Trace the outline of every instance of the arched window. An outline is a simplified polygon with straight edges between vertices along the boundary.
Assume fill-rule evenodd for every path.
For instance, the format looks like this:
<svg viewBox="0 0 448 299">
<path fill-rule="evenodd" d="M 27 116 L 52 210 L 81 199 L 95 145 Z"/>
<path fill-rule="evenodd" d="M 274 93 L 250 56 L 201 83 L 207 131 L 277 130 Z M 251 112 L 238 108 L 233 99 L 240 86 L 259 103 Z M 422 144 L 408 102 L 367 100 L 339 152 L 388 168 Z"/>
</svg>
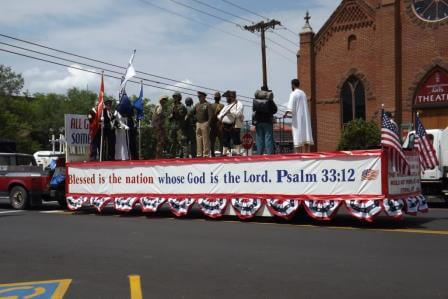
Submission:
<svg viewBox="0 0 448 299">
<path fill-rule="evenodd" d="M 357 37 L 354 35 L 350 35 L 348 38 L 348 48 L 349 52 L 351 50 L 355 50 L 356 48 L 357 41 Z"/>
<path fill-rule="evenodd" d="M 365 120 L 366 116 L 365 101 L 365 92 L 364 87 L 362 83 L 356 76 L 352 75 L 347 80 L 343 85 L 341 91 L 342 113 L 342 120 L 344 125 L 354 119 L 361 118 Z"/>
</svg>

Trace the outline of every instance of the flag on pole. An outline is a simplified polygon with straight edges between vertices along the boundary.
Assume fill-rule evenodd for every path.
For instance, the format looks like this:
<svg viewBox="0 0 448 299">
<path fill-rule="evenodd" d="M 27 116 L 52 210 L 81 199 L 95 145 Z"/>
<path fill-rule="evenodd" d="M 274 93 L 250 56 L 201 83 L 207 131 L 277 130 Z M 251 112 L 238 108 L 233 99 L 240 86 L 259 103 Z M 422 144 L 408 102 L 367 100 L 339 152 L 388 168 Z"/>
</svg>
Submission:
<svg viewBox="0 0 448 299">
<path fill-rule="evenodd" d="M 130 100 L 125 91 L 124 91 L 121 97 L 120 102 L 117 106 L 116 109 L 120 114 L 121 116 L 126 117 L 130 117 L 132 114 L 132 104 Z"/>
<path fill-rule="evenodd" d="M 419 153 L 419 156 L 422 167 L 423 170 L 435 168 L 439 163 L 438 158 L 437 160 L 436 152 L 431 141 L 429 139 L 425 129 L 418 115 L 416 117 L 416 132 L 414 144 Z"/>
<path fill-rule="evenodd" d="M 381 139 L 381 145 L 387 149 L 389 154 L 389 158 L 395 170 L 400 173 L 406 175 L 410 174 L 410 167 L 407 161 L 402 148 L 400 141 L 398 127 L 385 113 L 383 109 L 382 114 Z"/>
<path fill-rule="evenodd" d="M 137 121 L 139 121 L 143 119 L 144 118 L 143 101 L 143 83 L 141 83 L 141 88 L 139 97 L 134 101 L 133 106 L 136 109 L 137 113 Z"/>
<path fill-rule="evenodd" d="M 133 61 L 136 51 L 135 49 L 132 54 L 127 67 L 126 72 L 123 79 L 121 83 L 119 95 L 120 95 L 121 98 L 121 95 L 126 86 L 127 81 L 136 75 L 136 72 L 133 66 Z"/>
<path fill-rule="evenodd" d="M 100 89 L 97 106 L 96 107 L 96 112 L 95 116 L 90 124 L 89 133 L 91 138 L 93 139 L 96 135 L 97 134 L 100 127 L 101 118 L 103 113 L 104 103 L 104 75 L 102 74 L 101 80 Z"/>
</svg>

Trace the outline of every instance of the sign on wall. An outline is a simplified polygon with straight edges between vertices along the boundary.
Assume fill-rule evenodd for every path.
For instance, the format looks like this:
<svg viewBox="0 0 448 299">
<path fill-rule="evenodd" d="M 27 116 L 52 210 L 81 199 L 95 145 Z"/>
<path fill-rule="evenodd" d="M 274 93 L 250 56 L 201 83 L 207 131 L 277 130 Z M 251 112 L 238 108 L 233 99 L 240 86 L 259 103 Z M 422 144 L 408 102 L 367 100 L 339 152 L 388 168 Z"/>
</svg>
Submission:
<svg viewBox="0 0 448 299">
<path fill-rule="evenodd" d="M 414 103 L 416 108 L 428 108 L 436 106 L 448 106 L 448 73 L 444 70 L 437 67 L 430 73 L 419 87 L 416 94 Z"/>
<path fill-rule="evenodd" d="M 66 158 L 67 162 L 85 161 L 89 161 L 90 145 L 89 128 L 89 124 L 88 117 L 85 115 L 65 114 L 65 118 L 66 148 Z"/>
</svg>

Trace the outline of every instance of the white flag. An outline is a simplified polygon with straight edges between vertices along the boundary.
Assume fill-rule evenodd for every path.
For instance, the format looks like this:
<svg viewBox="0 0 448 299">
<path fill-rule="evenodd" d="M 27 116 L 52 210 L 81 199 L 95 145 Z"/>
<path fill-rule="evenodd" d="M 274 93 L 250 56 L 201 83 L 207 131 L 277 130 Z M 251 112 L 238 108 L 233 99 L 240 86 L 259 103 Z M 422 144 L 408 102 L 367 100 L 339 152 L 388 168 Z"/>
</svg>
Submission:
<svg viewBox="0 0 448 299">
<path fill-rule="evenodd" d="M 125 75 L 120 87 L 120 96 L 125 88 L 127 81 L 136 75 L 135 69 L 134 68 L 132 64 L 136 51 L 135 49 L 129 61 L 128 67 L 127 67 Z"/>
</svg>

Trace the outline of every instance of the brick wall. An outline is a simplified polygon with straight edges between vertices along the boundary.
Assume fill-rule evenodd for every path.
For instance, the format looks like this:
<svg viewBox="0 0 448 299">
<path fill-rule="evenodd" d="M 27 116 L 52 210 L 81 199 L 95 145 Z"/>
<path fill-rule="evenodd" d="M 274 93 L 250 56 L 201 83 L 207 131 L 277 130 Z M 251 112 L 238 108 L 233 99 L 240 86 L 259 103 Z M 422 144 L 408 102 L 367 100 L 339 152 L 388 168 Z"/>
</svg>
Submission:
<svg viewBox="0 0 448 299">
<path fill-rule="evenodd" d="M 423 76 L 436 64 L 446 64 L 448 59 L 448 25 L 429 26 L 415 17 L 410 9 L 411 0 L 401 0 L 400 4 L 394 0 L 344 0 L 319 32 L 310 40 L 311 34 L 301 35 L 300 63 L 298 72 L 305 92 L 311 95 L 311 87 L 310 46 L 313 45 L 315 50 L 315 76 L 317 109 L 316 116 L 317 120 L 318 150 L 323 151 L 335 150 L 339 141 L 341 130 L 341 114 L 340 89 L 347 78 L 351 75 L 356 75 L 364 85 L 366 93 L 366 119 L 379 122 L 378 112 L 384 103 L 386 110 L 394 112 L 402 118 L 402 122 L 410 122 L 412 118 L 412 99 L 416 86 Z M 350 36 L 355 36 L 356 40 L 349 49 L 348 45 Z"/>
</svg>

